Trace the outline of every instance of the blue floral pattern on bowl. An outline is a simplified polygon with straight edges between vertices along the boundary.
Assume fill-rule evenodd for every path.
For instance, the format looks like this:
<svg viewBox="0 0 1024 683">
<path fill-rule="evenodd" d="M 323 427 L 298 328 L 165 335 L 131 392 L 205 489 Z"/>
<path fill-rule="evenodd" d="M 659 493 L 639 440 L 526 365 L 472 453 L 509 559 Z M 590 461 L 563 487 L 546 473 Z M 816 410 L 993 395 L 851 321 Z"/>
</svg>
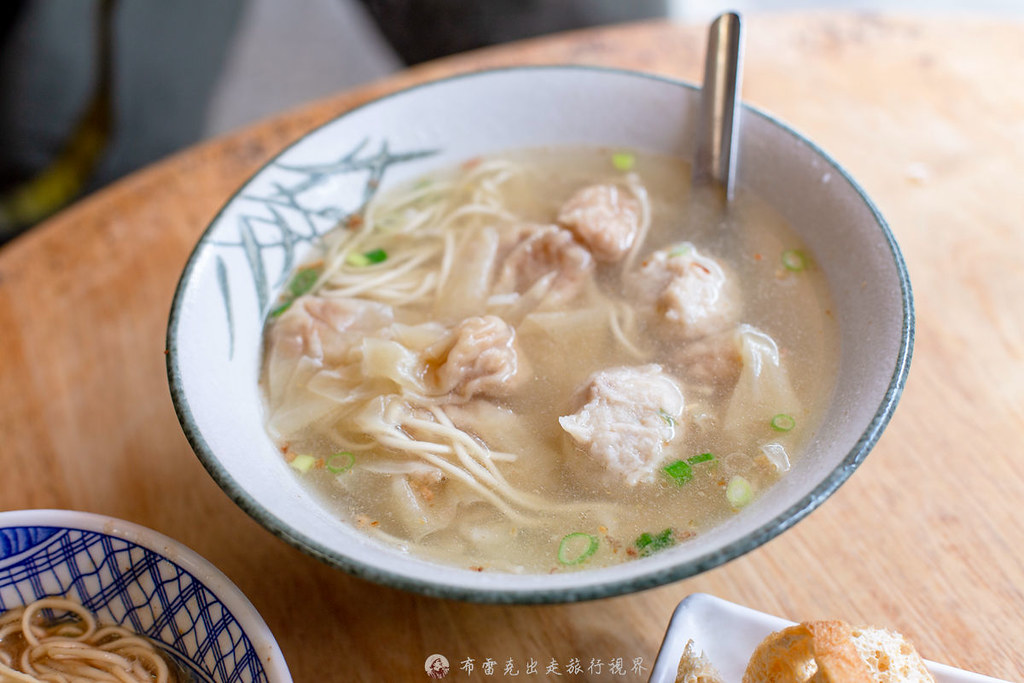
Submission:
<svg viewBox="0 0 1024 683">
<path fill-rule="evenodd" d="M 247 189 L 235 198 L 242 212 L 237 218 L 237 240 L 215 240 L 210 243 L 219 250 L 216 259 L 217 282 L 224 305 L 229 344 L 228 355 L 233 359 L 236 334 L 228 262 L 225 251 L 241 252 L 250 275 L 260 311 L 265 313 L 270 306 L 272 293 L 282 287 L 296 264 L 297 249 L 306 244 L 318 244 L 324 234 L 353 216 L 359 215 L 375 194 L 386 172 L 391 166 L 432 156 L 437 150 L 392 151 L 387 141 L 381 141 L 374 151 L 366 151 L 371 141 L 365 138 L 351 150 L 321 163 L 293 164 L 278 160 L 270 164 L 265 172 L 278 176 L 266 187 L 254 191 Z M 331 192 L 322 190 L 340 176 L 358 177 L 361 188 L 357 202 L 348 208 L 343 207 Z M 267 258 L 272 253 L 280 258 Z"/>
</svg>

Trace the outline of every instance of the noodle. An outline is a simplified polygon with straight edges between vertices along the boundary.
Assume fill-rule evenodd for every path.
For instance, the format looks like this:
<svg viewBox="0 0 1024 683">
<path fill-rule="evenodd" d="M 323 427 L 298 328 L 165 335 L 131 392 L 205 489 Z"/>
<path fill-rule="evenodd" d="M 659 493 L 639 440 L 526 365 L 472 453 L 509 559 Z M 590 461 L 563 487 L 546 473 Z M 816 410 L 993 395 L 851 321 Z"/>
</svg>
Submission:
<svg viewBox="0 0 1024 683">
<path fill-rule="evenodd" d="M 634 332 L 635 337 L 635 313 L 632 309 L 620 306 L 616 306 L 611 308 L 609 312 L 609 326 L 617 342 L 621 344 L 632 357 L 641 360 L 645 360 L 649 357 L 631 341 L 625 332 L 620 318 L 620 314 L 626 318 L 627 326 Z"/>
<path fill-rule="evenodd" d="M 630 269 L 638 255 L 643 248 L 652 222 L 650 201 L 646 190 L 640 182 L 636 174 L 632 173 L 627 176 L 626 187 L 640 203 L 641 209 L 641 215 L 639 228 L 636 240 L 626 256 L 622 266 L 624 271 Z"/>
<path fill-rule="evenodd" d="M 98 626 L 95 617 L 79 603 L 65 598 L 50 597 L 37 600 L 27 606 L 10 610 L 0 615 L 0 680 L 24 683 L 86 683 L 94 681 L 117 681 L 123 683 L 174 683 L 181 680 L 170 668 L 164 656 L 153 643 L 120 626 Z M 73 621 L 67 621 L 66 615 L 50 625 L 41 613 L 45 610 L 72 615 Z"/>
</svg>

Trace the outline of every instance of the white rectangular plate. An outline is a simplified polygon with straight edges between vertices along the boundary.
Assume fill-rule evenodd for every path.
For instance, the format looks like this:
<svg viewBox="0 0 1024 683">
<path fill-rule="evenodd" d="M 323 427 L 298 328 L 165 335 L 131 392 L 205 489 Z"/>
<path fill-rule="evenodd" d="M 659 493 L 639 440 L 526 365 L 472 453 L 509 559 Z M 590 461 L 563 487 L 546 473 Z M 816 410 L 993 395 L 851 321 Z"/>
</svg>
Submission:
<svg viewBox="0 0 1024 683">
<path fill-rule="evenodd" d="M 649 683 L 674 683 L 679 661 L 687 643 L 691 638 L 699 650 L 703 651 L 719 671 L 724 680 L 738 683 L 742 678 L 749 657 L 758 644 L 770 633 L 794 624 L 790 621 L 745 607 L 706 594 L 696 593 L 685 598 L 675 610 L 658 655 Z M 933 662 L 925 662 L 938 683 L 1007 683 L 998 679 L 969 672 Z"/>
</svg>

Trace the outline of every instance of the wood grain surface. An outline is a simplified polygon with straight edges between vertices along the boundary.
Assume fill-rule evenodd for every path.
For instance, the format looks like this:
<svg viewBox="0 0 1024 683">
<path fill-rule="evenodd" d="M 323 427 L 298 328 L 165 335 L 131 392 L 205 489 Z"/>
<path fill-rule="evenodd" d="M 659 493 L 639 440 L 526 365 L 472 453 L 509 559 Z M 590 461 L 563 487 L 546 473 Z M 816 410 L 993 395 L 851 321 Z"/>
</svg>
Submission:
<svg viewBox="0 0 1024 683">
<path fill-rule="evenodd" d="M 701 576 L 636 595 L 567 606 L 489 606 L 425 598 L 357 580 L 302 554 L 265 531 L 229 501 L 204 471 L 180 431 L 168 394 L 163 352 L 167 313 L 180 270 L 197 238 L 229 194 L 282 147 L 321 122 L 376 95 L 434 77 L 496 65 L 563 62 L 614 65 L 696 80 L 701 73 L 704 27 L 653 23 L 567 34 L 449 58 L 350 93 L 339 94 L 175 155 L 98 192 L 0 251 L 0 508 L 60 507 L 110 514 L 155 528 L 198 550 L 234 580 L 260 610 L 279 641 L 296 681 L 424 681 L 423 660 L 431 653 L 478 661 L 472 679 L 454 670 L 448 680 L 486 679 L 479 666 L 488 656 L 500 663 L 492 679 L 503 678 L 503 662 L 514 657 L 524 680 L 528 657 L 539 661 L 539 681 L 548 661 L 603 659 L 603 674 L 564 676 L 560 680 L 646 680 L 671 612 L 682 597 L 700 591 L 793 619 L 830 616 L 894 627 L 908 635 L 927 658 L 1010 680 L 1024 680 L 1024 333 L 1024 208 L 1019 185 L 1024 166 L 1024 24 L 977 19 L 810 14 L 748 16 L 744 98 L 807 133 L 849 169 L 881 207 L 906 255 L 916 298 L 917 340 L 908 386 L 893 421 L 866 462 L 840 491 L 798 526 L 753 552 Z M 614 657 L 644 658 L 644 675 L 611 676 L 607 667 Z"/>
</svg>

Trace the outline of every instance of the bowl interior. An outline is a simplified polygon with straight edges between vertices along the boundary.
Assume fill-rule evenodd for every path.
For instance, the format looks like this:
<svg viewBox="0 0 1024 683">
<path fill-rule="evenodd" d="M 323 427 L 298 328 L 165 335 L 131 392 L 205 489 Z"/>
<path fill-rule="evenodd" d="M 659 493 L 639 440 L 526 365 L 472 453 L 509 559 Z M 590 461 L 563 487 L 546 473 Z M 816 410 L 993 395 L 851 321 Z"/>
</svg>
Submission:
<svg viewBox="0 0 1024 683">
<path fill-rule="evenodd" d="M 350 112 L 301 139 L 253 177 L 226 205 L 197 245 L 178 287 L 168 332 L 168 369 L 172 393 L 183 428 L 204 465 L 233 499 L 270 530 L 310 553 L 360 576 L 434 595 L 492 601 L 527 602 L 566 601 L 615 595 L 695 574 L 752 549 L 796 522 L 838 487 L 865 456 L 892 413 L 906 374 L 912 333 L 910 290 L 901 256 L 883 219 L 846 173 L 814 145 L 765 114 L 746 108 L 742 116 L 739 182 L 776 206 L 803 238 L 829 280 L 840 330 L 840 362 L 835 394 L 806 454 L 783 480 L 734 518 L 685 544 L 646 559 L 609 568 L 558 575 L 516 575 L 475 572 L 421 561 L 375 542 L 338 520 L 297 482 L 264 431 L 258 382 L 263 318 L 290 271 L 317 238 L 360 207 L 379 188 L 483 154 L 516 148 L 563 145 L 622 146 L 691 158 L 698 92 L 688 85 L 640 74 L 579 67 L 514 68 L 459 77 L 399 92 Z"/>
<path fill-rule="evenodd" d="M 0 512 L 0 613 L 47 596 L 68 597 L 81 603 L 97 617 L 99 624 L 119 624 L 154 641 L 197 681 L 284 683 L 291 680 L 275 640 L 253 606 L 217 569 L 179 543 L 142 527 L 110 518 L 82 513 L 55 510 Z"/>
</svg>

